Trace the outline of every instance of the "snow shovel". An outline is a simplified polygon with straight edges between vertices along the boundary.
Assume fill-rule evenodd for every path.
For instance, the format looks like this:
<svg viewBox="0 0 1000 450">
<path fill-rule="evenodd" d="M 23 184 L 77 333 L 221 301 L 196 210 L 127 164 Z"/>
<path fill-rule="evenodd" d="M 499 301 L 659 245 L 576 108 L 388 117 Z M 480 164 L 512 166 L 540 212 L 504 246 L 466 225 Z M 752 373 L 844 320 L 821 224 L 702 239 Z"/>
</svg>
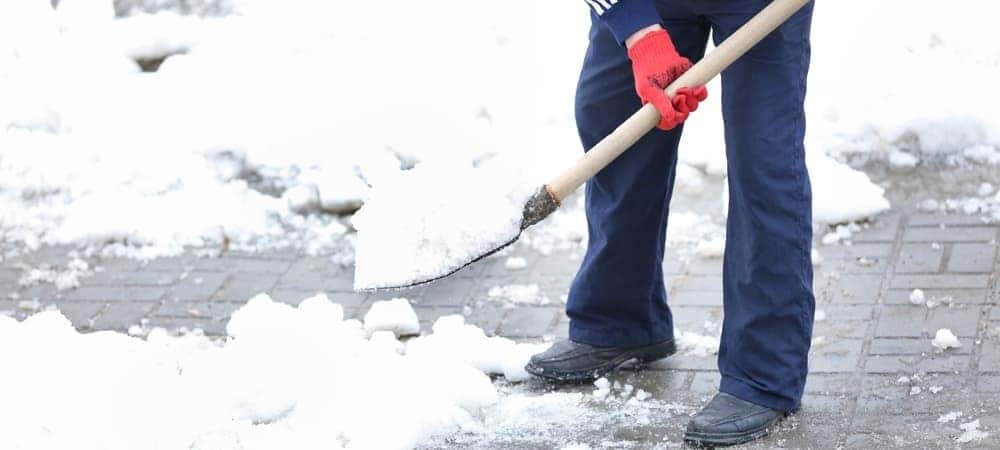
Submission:
<svg viewBox="0 0 1000 450">
<path fill-rule="evenodd" d="M 499 242 L 491 249 L 457 263 L 438 269 L 437 273 L 423 274 L 416 278 L 396 283 L 390 282 L 358 287 L 356 274 L 356 289 L 366 291 L 382 289 L 402 289 L 430 282 L 445 277 L 514 243 L 520 236 L 520 232 L 541 221 L 554 212 L 563 200 L 585 182 L 613 161 L 658 124 L 661 116 L 652 104 L 646 104 L 617 128 L 586 153 L 572 166 L 538 189 L 525 204 L 517 235 L 505 242 Z M 775 0 L 766 7 L 714 50 L 667 87 L 666 92 L 672 98 L 677 88 L 692 87 L 706 84 L 812 0 Z"/>
</svg>

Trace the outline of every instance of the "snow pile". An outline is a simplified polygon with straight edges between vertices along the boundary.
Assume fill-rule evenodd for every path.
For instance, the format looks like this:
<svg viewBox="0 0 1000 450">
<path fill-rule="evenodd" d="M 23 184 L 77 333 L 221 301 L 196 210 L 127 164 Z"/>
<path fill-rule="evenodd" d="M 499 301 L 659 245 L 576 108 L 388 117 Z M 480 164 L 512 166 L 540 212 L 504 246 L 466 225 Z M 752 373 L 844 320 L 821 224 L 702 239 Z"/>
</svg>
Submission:
<svg viewBox="0 0 1000 450">
<path fill-rule="evenodd" d="M 402 298 L 395 298 L 387 301 L 376 301 L 370 308 L 364 318 L 364 329 L 370 335 L 378 331 L 388 331 L 393 333 L 397 336 L 406 336 L 420 334 L 419 320 L 408 299 Z"/>
<path fill-rule="evenodd" d="M 505 268 L 509 270 L 518 270 L 523 269 L 527 267 L 527 262 L 525 258 L 521 257 L 510 257 L 505 260 Z"/>
<path fill-rule="evenodd" d="M 145 448 L 225 450 L 279 448 L 411 448 L 432 436 L 480 429 L 483 410 L 498 401 L 498 392 L 486 374 L 507 372 L 513 378 L 524 378 L 521 368 L 528 356 L 543 346 L 519 345 L 501 338 L 486 338 L 479 329 L 463 323 L 460 317 L 440 318 L 432 334 L 409 341 L 402 355 L 390 332 L 375 333 L 369 341 L 360 321 L 343 319 L 343 308 L 321 295 L 303 301 L 297 308 L 274 302 L 262 294 L 234 313 L 227 327 L 229 338 L 222 344 L 197 335 L 173 337 L 155 328 L 145 340 L 111 332 L 80 334 L 57 312 L 41 312 L 21 322 L 0 316 L 0 351 L 5 357 L 0 383 L 19 387 L 6 394 L 0 416 L 6 430 L 0 437 L 1 448 L 64 448 L 104 450 Z"/>
<path fill-rule="evenodd" d="M 923 290 L 919 289 L 914 289 L 909 296 L 909 300 L 911 304 L 917 305 L 921 305 L 925 304 L 925 294 Z"/>
<path fill-rule="evenodd" d="M 406 351 L 408 356 L 423 358 L 430 360 L 441 359 L 447 361 L 458 360 L 489 374 L 503 374 L 508 380 L 521 381 L 530 377 L 524 368 L 531 356 L 547 349 L 550 344 L 519 344 L 509 339 L 501 337 L 486 337 L 482 329 L 464 322 L 464 317 L 457 315 L 440 317 L 433 326 L 433 334 L 421 336 L 408 341 Z"/>
<path fill-rule="evenodd" d="M 373 188 L 372 197 L 355 217 L 353 223 L 358 232 L 354 288 L 361 289 L 402 286 L 443 276 L 512 241 L 519 235 L 524 206 L 537 187 L 519 182 L 514 171 L 493 165 L 479 168 L 448 164 L 423 164 L 399 175 L 396 179 Z"/>
<path fill-rule="evenodd" d="M 938 329 L 932 341 L 932 344 L 937 350 L 944 351 L 950 348 L 958 348 L 962 345 L 958 338 L 954 335 L 952 331 L 948 329 Z"/>
</svg>

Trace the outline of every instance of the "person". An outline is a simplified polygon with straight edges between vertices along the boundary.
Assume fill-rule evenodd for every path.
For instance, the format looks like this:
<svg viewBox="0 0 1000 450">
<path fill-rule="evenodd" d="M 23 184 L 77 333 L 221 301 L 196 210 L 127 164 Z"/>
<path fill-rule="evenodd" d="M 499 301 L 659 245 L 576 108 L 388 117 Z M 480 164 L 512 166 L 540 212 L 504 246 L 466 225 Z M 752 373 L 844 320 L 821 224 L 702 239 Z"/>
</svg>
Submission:
<svg viewBox="0 0 1000 450">
<path fill-rule="evenodd" d="M 704 55 L 710 33 L 718 45 L 770 3 L 766 0 L 584 0 L 592 7 L 589 43 L 577 88 L 575 113 L 583 148 L 591 148 L 645 103 L 652 103 L 661 115 L 660 125 L 587 183 L 585 191 L 589 238 L 587 251 L 568 296 L 569 337 L 532 358 L 526 368 L 531 374 L 563 382 L 595 380 L 629 361 L 650 362 L 675 353 L 671 311 L 668 306 L 662 264 L 682 123 L 707 95 L 704 87 L 679 90 L 671 101 L 662 90 Z M 722 73 L 722 102 L 727 156 L 729 200 L 722 286 L 724 319 L 718 355 L 721 379 L 717 395 L 688 423 L 684 439 L 691 444 L 713 446 L 743 443 L 767 435 L 768 428 L 799 407 L 805 383 L 815 304 L 812 288 L 811 241 L 811 189 L 804 156 L 806 81 L 810 57 L 810 31 L 813 6 L 811 2 Z"/>
</svg>

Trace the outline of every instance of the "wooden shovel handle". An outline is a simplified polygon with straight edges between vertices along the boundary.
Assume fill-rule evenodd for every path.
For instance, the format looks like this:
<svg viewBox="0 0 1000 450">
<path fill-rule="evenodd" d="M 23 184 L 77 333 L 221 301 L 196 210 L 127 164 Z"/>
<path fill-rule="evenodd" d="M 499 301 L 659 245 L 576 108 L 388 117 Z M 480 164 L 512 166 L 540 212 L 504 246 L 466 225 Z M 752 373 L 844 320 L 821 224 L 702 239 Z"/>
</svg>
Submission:
<svg viewBox="0 0 1000 450">
<path fill-rule="evenodd" d="M 667 87 L 666 92 L 672 98 L 677 89 L 684 87 L 693 87 L 706 84 L 812 0 L 775 0 L 766 7 L 714 50 Z M 652 104 L 646 104 L 611 133 L 598 143 L 571 167 L 546 184 L 547 189 L 558 203 L 567 196 L 624 152 L 659 123 L 660 115 Z"/>
</svg>

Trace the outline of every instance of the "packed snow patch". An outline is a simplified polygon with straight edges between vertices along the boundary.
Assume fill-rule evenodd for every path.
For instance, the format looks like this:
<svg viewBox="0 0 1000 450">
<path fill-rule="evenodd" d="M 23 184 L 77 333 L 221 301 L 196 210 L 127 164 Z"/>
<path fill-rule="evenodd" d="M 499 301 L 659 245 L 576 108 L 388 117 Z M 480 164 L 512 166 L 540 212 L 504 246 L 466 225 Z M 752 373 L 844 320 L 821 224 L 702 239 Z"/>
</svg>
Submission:
<svg viewBox="0 0 1000 450">
<path fill-rule="evenodd" d="M 518 270 L 523 269 L 527 266 L 527 262 L 525 258 L 521 257 L 510 257 L 505 260 L 505 268 L 509 270 Z"/>
<path fill-rule="evenodd" d="M 352 221 L 358 231 L 354 288 L 365 289 L 402 286 L 446 275 L 516 239 L 519 235 L 524 206 L 536 187 L 520 181 L 515 171 L 491 164 L 479 168 L 460 164 L 422 164 L 372 189 L 371 196 Z"/>
<path fill-rule="evenodd" d="M 720 343 L 719 338 L 711 336 L 698 334 L 693 332 L 681 331 L 676 337 L 677 344 L 680 351 L 685 355 L 699 357 L 706 357 L 717 354 Z"/>
<path fill-rule="evenodd" d="M 410 340 L 403 349 L 389 332 L 377 332 L 369 339 L 360 321 L 343 319 L 343 308 L 321 295 L 304 300 L 297 308 L 276 302 L 260 294 L 232 315 L 224 343 L 193 334 L 176 337 L 154 328 L 144 340 L 113 332 L 77 333 L 67 319 L 55 311 L 38 313 L 21 322 L 0 316 L 0 351 L 6 360 L 0 378 L 5 385 L 20 387 L 6 395 L 0 417 L 7 431 L 0 436 L 1 448 L 64 448 L 104 450 L 147 448 L 232 450 L 256 448 L 313 448 L 320 442 L 324 448 L 411 448 L 434 436 L 481 429 L 481 415 L 500 398 L 488 375 L 507 373 L 513 379 L 524 379 L 522 369 L 529 356 L 545 346 L 517 344 L 502 338 L 487 338 L 479 328 L 464 324 L 459 316 L 440 318 L 430 335 Z"/>
</svg>

